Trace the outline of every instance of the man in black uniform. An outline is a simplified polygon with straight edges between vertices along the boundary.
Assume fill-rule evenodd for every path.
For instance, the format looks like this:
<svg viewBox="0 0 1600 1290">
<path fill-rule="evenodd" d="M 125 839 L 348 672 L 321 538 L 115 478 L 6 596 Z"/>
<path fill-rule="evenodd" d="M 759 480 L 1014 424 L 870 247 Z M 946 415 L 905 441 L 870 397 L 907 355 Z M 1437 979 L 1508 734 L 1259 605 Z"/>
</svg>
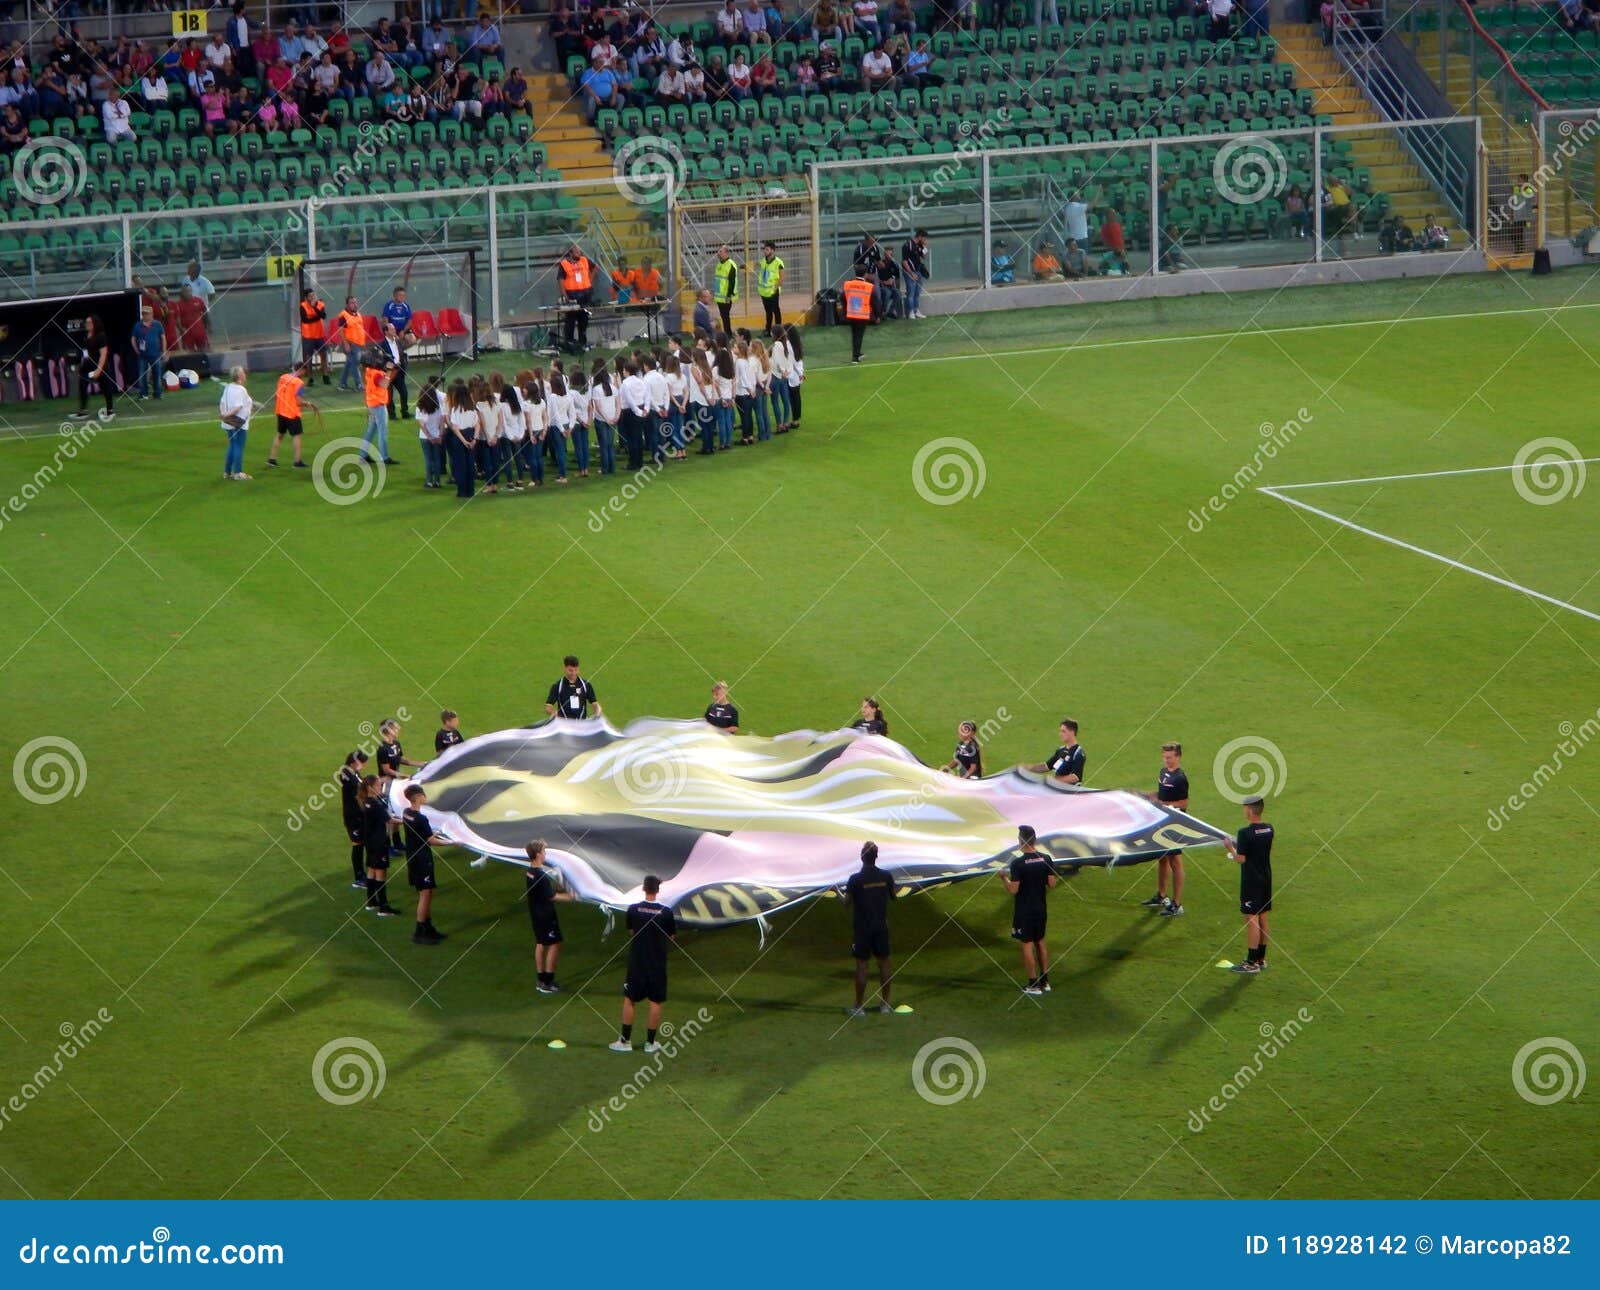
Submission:
<svg viewBox="0 0 1600 1290">
<path fill-rule="evenodd" d="M 1018 828 L 1019 853 L 1001 877 L 1006 889 L 1014 898 L 1012 937 L 1019 942 L 1027 979 L 1023 993 L 1037 995 L 1050 991 L 1048 954 L 1045 938 L 1047 918 L 1047 894 L 1058 882 L 1051 857 L 1037 849 L 1035 829 L 1024 824 Z"/>
<path fill-rule="evenodd" d="M 1181 902 L 1183 883 L 1183 854 L 1181 850 L 1163 853 L 1158 861 L 1158 889 L 1156 895 L 1140 903 L 1145 907 L 1158 909 L 1162 917 L 1180 916 L 1186 912 Z M 1179 810 L 1188 810 L 1189 784 L 1181 765 L 1181 744 L 1173 742 L 1162 745 L 1163 768 L 1158 777 L 1158 789 L 1150 798 Z M 1169 873 L 1172 881 L 1172 896 L 1166 896 Z"/>
<path fill-rule="evenodd" d="M 413 944 L 436 945 L 446 937 L 433 926 L 431 919 L 431 902 L 436 883 L 432 844 L 446 845 L 449 840 L 434 833 L 432 825 L 422 808 L 426 801 L 425 790 L 419 785 L 413 784 L 404 791 L 408 804 L 399 821 L 391 825 L 403 832 L 409 884 L 419 893 Z"/>
<path fill-rule="evenodd" d="M 1058 728 L 1058 732 L 1061 743 L 1045 764 L 1029 768 L 1041 772 L 1047 772 L 1066 784 L 1082 784 L 1087 755 L 1077 740 L 1078 724 L 1074 719 L 1063 719 Z"/>
<path fill-rule="evenodd" d="M 464 738 L 459 729 L 459 716 L 453 709 L 443 709 L 440 714 L 441 729 L 435 734 L 435 745 L 436 755 L 444 753 L 447 749 L 463 742 Z"/>
<path fill-rule="evenodd" d="M 711 703 L 706 710 L 704 718 L 707 723 L 716 728 L 732 733 L 737 733 L 738 729 L 739 715 L 736 706 L 729 702 L 729 688 L 726 682 L 720 681 L 713 686 Z"/>
<path fill-rule="evenodd" d="M 378 774 L 381 788 L 387 793 L 391 780 L 402 778 L 401 767 L 419 768 L 425 764 L 405 758 L 399 739 L 402 727 L 393 719 L 385 719 L 379 726 L 380 741 L 377 748 Z M 396 845 L 391 848 L 391 854 L 400 855 L 400 847 Z"/>
<path fill-rule="evenodd" d="M 391 906 L 387 897 L 387 881 L 391 844 L 391 822 L 382 781 L 378 775 L 368 775 L 362 778 L 358 799 L 362 815 L 362 827 L 365 856 L 367 900 L 366 909 L 380 917 L 398 917 L 398 911 Z"/>
<path fill-rule="evenodd" d="M 1242 805 L 1246 823 L 1232 843 L 1224 843 L 1230 855 L 1240 866 L 1240 909 L 1245 921 L 1248 959 L 1235 965 L 1232 970 L 1244 974 L 1256 974 L 1265 968 L 1268 933 L 1268 915 L 1272 907 L 1272 890 L 1270 856 L 1274 835 L 1273 826 L 1262 821 L 1264 800 L 1259 796 L 1246 799 Z"/>
<path fill-rule="evenodd" d="M 661 881 L 654 876 L 646 876 L 641 885 L 646 899 L 629 907 L 625 920 L 630 937 L 619 1038 L 608 1046 L 614 1051 L 631 1052 L 631 1036 L 636 1002 L 649 1000 L 645 1053 L 658 1052 L 656 1039 L 661 1017 L 661 1006 L 667 999 L 667 950 L 677 931 L 671 909 L 655 900 Z"/>
<path fill-rule="evenodd" d="M 880 984 L 880 1013 L 891 1013 L 890 992 L 890 953 L 887 907 L 896 895 L 893 876 L 877 866 L 878 848 L 875 842 L 866 842 L 861 849 L 861 868 L 849 878 L 842 895 L 845 903 L 852 908 L 853 926 L 852 955 L 855 961 L 854 1006 L 848 1011 L 851 1016 L 864 1016 L 864 1001 L 867 978 L 867 961 L 870 956 L 877 959 Z"/>
<path fill-rule="evenodd" d="M 536 989 L 541 994 L 560 993 L 560 988 L 555 979 L 555 971 L 563 938 L 554 901 L 572 899 L 571 893 L 558 890 L 556 875 L 545 864 L 546 842 L 541 839 L 527 845 L 528 866 L 525 876 L 525 897 L 528 903 L 535 941 Z"/>
<path fill-rule="evenodd" d="M 369 760 L 365 752 L 359 749 L 351 752 L 337 775 L 341 796 L 343 821 L 351 847 L 350 855 L 353 871 L 352 889 L 367 889 L 363 818 L 359 797 L 363 768 Z"/>
<path fill-rule="evenodd" d="M 579 672 L 579 658 L 569 654 L 563 660 L 564 676 L 550 687 L 545 706 L 548 716 L 577 719 L 589 716 L 591 706 L 595 717 L 601 715 L 602 709 L 591 684 L 582 678 Z"/>
</svg>

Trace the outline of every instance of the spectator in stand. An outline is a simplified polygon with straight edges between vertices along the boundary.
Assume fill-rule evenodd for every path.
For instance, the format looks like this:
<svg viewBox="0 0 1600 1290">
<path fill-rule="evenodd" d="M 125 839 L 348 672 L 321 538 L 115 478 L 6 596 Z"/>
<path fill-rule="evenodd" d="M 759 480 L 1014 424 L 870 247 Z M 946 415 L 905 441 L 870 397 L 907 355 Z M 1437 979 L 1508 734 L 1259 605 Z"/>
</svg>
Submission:
<svg viewBox="0 0 1600 1290">
<path fill-rule="evenodd" d="M 683 72 L 676 67 L 669 64 L 658 80 L 655 87 L 655 95 L 657 103 L 663 106 L 669 106 L 673 104 L 683 104 L 686 100 L 686 86 Z"/>
<path fill-rule="evenodd" d="M 525 115 L 529 113 L 528 84 L 519 67 L 511 67 L 503 88 L 505 110 L 508 115 Z"/>
<path fill-rule="evenodd" d="M 421 42 L 422 51 L 427 61 L 434 70 L 438 71 L 453 60 L 455 51 L 454 41 L 441 22 L 436 18 L 430 25 Z M 580 40 L 574 36 L 572 43 L 572 52 L 582 53 Z M 561 61 L 564 68 L 565 58 L 563 54 Z"/>
<path fill-rule="evenodd" d="M 715 101 L 728 97 L 729 81 L 722 54 L 713 54 L 708 65 L 704 70 L 705 76 L 705 89 L 708 100 Z"/>
<path fill-rule="evenodd" d="M 1093 275 L 1093 270 L 1089 263 L 1086 255 L 1079 243 L 1074 240 L 1068 242 L 1063 257 L 1062 266 L 1065 276 L 1070 279 L 1079 279 Z"/>
<path fill-rule="evenodd" d="M 755 94 L 760 97 L 776 92 L 778 85 L 778 75 L 769 46 L 761 54 L 752 68 L 751 75 L 752 86 Z"/>
<path fill-rule="evenodd" d="M 1284 200 L 1284 209 L 1293 237 L 1306 238 L 1310 233 L 1311 218 L 1302 189 L 1298 184 L 1293 184 L 1290 188 Z"/>
<path fill-rule="evenodd" d="M 836 7 L 833 0 L 818 0 L 812 16 L 811 39 L 818 42 L 841 41 L 846 34 L 840 12 Z"/>
<path fill-rule="evenodd" d="M 278 56 L 291 66 L 298 64 L 299 59 L 304 50 L 304 42 L 299 34 L 296 20 L 289 19 L 278 39 Z"/>
<path fill-rule="evenodd" d="M 109 91 L 109 95 L 102 107 L 102 114 L 107 142 L 113 144 L 126 140 L 132 141 L 135 137 L 131 124 L 131 108 L 118 89 L 113 86 Z"/>
<path fill-rule="evenodd" d="M 222 66 L 232 55 L 232 50 L 226 41 L 222 32 L 218 31 L 212 34 L 211 41 L 203 48 L 203 57 L 213 70 L 219 70 Z"/>
<path fill-rule="evenodd" d="M 308 79 L 308 85 L 317 89 L 327 98 L 331 98 L 337 93 L 339 86 L 339 73 L 331 52 L 324 51 L 319 60 L 313 68 Z"/>
<path fill-rule="evenodd" d="M 894 89 L 896 84 L 892 60 L 880 41 L 864 55 L 861 66 L 863 89 L 869 92 Z"/>
<path fill-rule="evenodd" d="M 368 93 L 376 97 L 395 84 L 396 76 L 393 66 L 382 51 L 375 50 L 365 65 L 364 77 Z"/>
<path fill-rule="evenodd" d="M 588 51 L 591 64 L 598 60 L 608 67 L 612 66 L 620 56 L 620 50 L 610 37 L 609 33 L 602 27 L 599 38 L 591 42 Z"/>
<path fill-rule="evenodd" d="M 1230 35 L 1234 0 L 1207 0 L 1207 10 L 1209 17 L 1207 37 L 1214 42 L 1228 39 Z"/>
<path fill-rule="evenodd" d="M 302 56 L 310 58 L 314 63 L 320 60 L 322 54 L 328 51 L 329 47 L 327 40 L 323 38 L 314 26 L 308 24 L 304 30 L 302 41 Z"/>
<path fill-rule="evenodd" d="M 854 32 L 865 37 L 869 47 L 879 45 L 882 41 L 882 33 L 879 20 L 879 9 L 878 0 L 852 0 L 851 8 Z"/>
<path fill-rule="evenodd" d="M 879 261 L 877 273 L 876 290 L 880 318 L 897 318 L 903 317 L 900 284 L 900 271 L 893 256 L 885 255 Z"/>
<path fill-rule="evenodd" d="M 871 280 L 876 278 L 878 264 L 883 257 L 883 252 L 875 236 L 869 232 L 864 234 L 854 250 L 853 259 L 853 267 L 856 277 Z"/>
<path fill-rule="evenodd" d="M 65 74 L 55 64 L 47 64 L 42 70 L 36 86 L 39 100 L 39 115 L 52 117 L 65 113 L 68 105 L 68 87 Z"/>
<path fill-rule="evenodd" d="M 153 66 L 146 71 L 138 83 L 137 94 L 146 111 L 151 113 L 169 102 L 169 95 L 167 82 Z"/>
<path fill-rule="evenodd" d="M 736 102 L 741 102 L 750 98 L 752 91 L 752 74 L 744 50 L 740 49 L 735 53 L 733 64 L 727 69 L 728 96 Z"/>
<path fill-rule="evenodd" d="M 1037 282 L 1058 282 L 1063 280 L 1062 265 L 1055 253 L 1053 242 L 1046 240 L 1040 244 L 1032 259 L 1031 268 L 1033 279 Z"/>
<path fill-rule="evenodd" d="M 893 32 L 908 37 L 914 36 L 917 30 L 916 15 L 911 0 L 893 0 L 888 12 L 887 20 Z"/>
<path fill-rule="evenodd" d="M 715 14 L 715 26 L 717 34 L 725 44 L 732 44 L 741 41 L 744 35 L 744 23 L 742 13 L 738 10 L 735 0 L 724 0 L 723 8 Z"/>
<path fill-rule="evenodd" d="M 470 56 L 499 58 L 503 49 L 500 31 L 488 12 L 480 12 L 476 25 L 472 30 L 471 38 L 467 46 L 466 54 Z"/>
<path fill-rule="evenodd" d="M 556 0 L 549 19 L 548 30 L 555 49 L 558 66 L 564 71 L 568 59 L 574 55 L 584 53 L 582 24 L 564 0 Z M 435 32 L 442 27 L 436 20 L 433 25 Z"/>
<path fill-rule="evenodd" d="M 219 133 L 236 134 L 240 132 L 237 118 L 230 123 L 229 96 L 213 84 L 199 98 L 202 128 L 208 138 L 215 139 Z"/>
<path fill-rule="evenodd" d="M 802 94 L 810 94 L 818 89 L 818 75 L 812 56 L 808 53 L 802 55 L 794 66 L 792 75 L 795 89 Z"/>
<path fill-rule="evenodd" d="M 259 76 L 270 63 L 279 56 L 277 37 L 268 24 L 263 23 L 256 30 L 251 39 L 249 48 L 250 60 L 255 70 L 254 74 Z"/>
<path fill-rule="evenodd" d="M 621 109 L 625 104 L 619 79 L 606 63 L 603 54 L 597 49 L 591 66 L 583 75 L 580 81 L 580 91 L 589 121 L 594 122 L 600 109 L 609 107 Z"/>
<path fill-rule="evenodd" d="M 256 70 L 252 43 L 251 25 L 245 0 L 237 0 L 232 7 L 232 13 L 225 26 L 225 37 L 232 51 L 236 63 L 244 75 L 254 75 Z"/>
<path fill-rule="evenodd" d="M 842 64 L 831 41 L 823 41 L 816 60 L 817 84 L 821 90 L 830 91 L 842 88 L 845 84 L 842 69 Z"/>
<path fill-rule="evenodd" d="M 649 24 L 634 47 L 630 63 L 631 72 L 635 78 L 644 78 L 653 82 L 667 64 L 666 46 L 653 24 Z"/>
<path fill-rule="evenodd" d="M 1043 27 L 1047 15 L 1050 25 L 1059 26 L 1059 14 L 1057 0 L 1033 0 L 1033 22 L 1035 27 Z"/>
<path fill-rule="evenodd" d="M 1100 243 L 1105 250 L 1105 258 L 1117 267 L 1123 275 L 1131 271 L 1127 261 L 1124 230 L 1117 212 L 1113 209 L 1108 209 L 1105 213 L 1098 230 Z"/>
<path fill-rule="evenodd" d="M 456 67 L 452 88 L 454 97 L 453 113 L 457 121 L 465 122 L 469 119 L 480 123 L 483 117 L 482 85 L 479 79 L 471 70 L 469 65 L 462 63 Z"/>
<path fill-rule="evenodd" d="M 0 115 L 0 145 L 6 152 L 14 152 L 28 142 L 30 136 L 28 126 L 13 102 L 6 105 Z"/>
<path fill-rule="evenodd" d="M 364 69 L 353 50 L 347 50 L 341 55 L 336 57 L 340 75 L 340 95 L 353 103 L 356 97 L 365 97 L 368 92 Z"/>
<path fill-rule="evenodd" d="M 680 70 L 686 69 L 691 63 L 699 62 L 699 54 L 691 34 L 686 33 L 680 37 L 675 37 L 667 44 L 667 62 Z"/>
<path fill-rule="evenodd" d="M 746 6 L 742 15 L 744 29 L 749 45 L 764 44 L 770 46 L 773 42 L 773 37 L 769 31 L 767 15 L 762 0 L 746 0 Z"/>
</svg>

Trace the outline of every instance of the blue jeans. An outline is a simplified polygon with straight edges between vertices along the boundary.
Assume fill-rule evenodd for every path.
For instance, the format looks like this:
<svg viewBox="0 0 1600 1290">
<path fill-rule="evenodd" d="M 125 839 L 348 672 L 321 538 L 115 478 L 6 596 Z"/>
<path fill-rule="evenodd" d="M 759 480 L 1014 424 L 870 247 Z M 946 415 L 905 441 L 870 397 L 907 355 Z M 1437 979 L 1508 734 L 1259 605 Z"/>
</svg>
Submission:
<svg viewBox="0 0 1600 1290">
<path fill-rule="evenodd" d="M 387 445 L 388 411 L 385 405 L 368 408 L 368 418 L 363 437 L 363 446 L 370 446 L 375 438 L 380 459 L 387 461 L 389 457 Z"/>
<path fill-rule="evenodd" d="M 572 438 L 572 446 L 574 450 L 576 468 L 581 472 L 587 472 L 589 465 L 590 447 L 588 426 L 580 425 L 574 428 Z"/>
<path fill-rule="evenodd" d="M 473 496 L 475 487 L 474 464 L 475 447 L 470 443 L 463 444 L 458 436 L 452 431 L 447 443 L 451 473 L 456 485 L 456 497 L 461 498 L 469 498 Z"/>
<path fill-rule="evenodd" d="M 755 398 L 751 395 L 736 395 L 735 402 L 740 421 L 740 438 L 745 439 L 753 439 Z"/>
<path fill-rule="evenodd" d="M 685 444 L 684 421 L 684 411 L 675 407 L 669 411 L 668 420 L 670 427 L 669 445 L 673 451 L 681 451 Z"/>
<path fill-rule="evenodd" d="M 615 428 L 612 424 L 597 419 L 594 423 L 600 463 L 600 474 L 607 475 L 615 473 Z"/>
<path fill-rule="evenodd" d="M 724 449 L 731 448 L 733 439 L 733 407 L 719 403 L 715 411 L 715 415 L 720 447 Z"/>
<path fill-rule="evenodd" d="M 565 431 L 552 427 L 547 435 L 546 443 L 553 457 L 556 467 L 558 479 L 565 480 L 567 476 L 567 446 L 568 438 Z"/>
<path fill-rule="evenodd" d="M 754 398 L 754 409 L 758 441 L 770 440 L 772 436 L 772 430 L 769 413 L 767 396 L 758 392 Z"/>
<path fill-rule="evenodd" d="M 353 379 L 356 389 L 362 388 L 362 380 L 360 368 L 360 347 L 352 347 L 347 354 L 346 365 L 339 382 L 339 388 L 343 390 L 350 388 L 350 383 Z"/>
<path fill-rule="evenodd" d="M 790 411 L 789 388 L 785 378 L 775 377 L 772 384 L 771 392 L 772 414 L 779 425 L 787 425 L 790 419 Z"/>
<path fill-rule="evenodd" d="M 713 408 L 703 405 L 691 405 L 691 413 L 698 426 L 702 454 L 711 454 L 715 447 L 716 417 Z"/>
<path fill-rule="evenodd" d="M 160 355 L 141 355 L 137 356 L 137 369 L 136 382 L 140 391 L 158 400 L 162 395 L 163 387 Z"/>
<path fill-rule="evenodd" d="M 904 279 L 905 311 L 907 316 L 920 311 L 920 299 L 923 287 L 923 279 L 907 274 Z"/>
<path fill-rule="evenodd" d="M 224 474 L 230 476 L 242 472 L 247 435 L 247 428 L 236 429 L 223 426 L 228 441 L 225 455 Z"/>
<path fill-rule="evenodd" d="M 543 471 L 544 442 L 542 438 L 533 438 L 528 441 L 525 449 L 524 458 L 532 480 L 537 485 L 542 485 L 544 476 Z"/>
<path fill-rule="evenodd" d="M 425 482 L 429 484 L 438 484 L 441 480 L 444 467 L 444 452 L 442 443 L 436 443 L 424 437 L 420 442 L 425 468 Z"/>
</svg>

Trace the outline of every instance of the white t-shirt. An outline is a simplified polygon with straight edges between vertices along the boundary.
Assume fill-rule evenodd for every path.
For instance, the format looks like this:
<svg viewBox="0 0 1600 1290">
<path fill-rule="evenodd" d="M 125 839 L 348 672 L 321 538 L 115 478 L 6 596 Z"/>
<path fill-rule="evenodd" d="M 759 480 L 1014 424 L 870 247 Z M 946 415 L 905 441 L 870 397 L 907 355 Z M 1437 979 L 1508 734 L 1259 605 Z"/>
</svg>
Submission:
<svg viewBox="0 0 1600 1290">
<path fill-rule="evenodd" d="M 786 379 L 792 364 L 792 356 L 785 342 L 781 341 L 775 344 L 771 352 L 772 377 L 782 380 Z"/>
<path fill-rule="evenodd" d="M 541 400 L 536 402 L 525 393 L 522 399 L 524 421 L 530 438 L 536 439 L 543 435 L 547 429 L 549 422 L 547 405 Z"/>
<path fill-rule="evenodd" d="M 559 394 L 552 391 L 546 391 L 546 404 L 549 423 L 552 428 L 561 431 L 567 430 L 570 425 L 568 402 L 568 396 Z"/>
<path fill-rule="evenodd" d="M 443 410 L 437 410 L 431 413 L 425 413 L 419 409 L 415 413 L 419 426 L 419 440 L 431 440 L 437 442 L 441 437 L 445 418 Z"/>
<path fill-rule="evenodd" d="M 716 373 L 715 380 L 718 399 L 722 402 L 730 402 L 735 396 L 735 380 Z"/>
<path fill-rule="evenodd" d="M 477 412 L 474 408 L 465 410 L 453 408 L 447 413 L 447 420 L 452 429 L 459 431 L 466 437 L 470 438 L 476 435 L 478 428 Z"/>
<path fill-rule="evenodd" d="M 804 378 L 804 360 L 796 357 L 787 375 L 787 381 L 791 389 L 800 386 Z"/>
<path fill-rule="evenodd" d="M 229 429 L 233 428 L 225 424 L 228 418 L 235 416 L 243 417 L 243 424 L 240 429 L 247 429 L 254 405 L 250 395 L 241 383 L 230 382 L 224 389 L 219 402 L 219 417 L 224 423 L 224 428 Z"/>
<path fill-rule="evenodd" d="M 567 411 L 568 423 L 572 428 L 587 427 L 590 415 L 590 395 L 587 389 L 580 391 L 570 388 L 567 398 Z"/>
<path fill-rule="evenodd" d="M 498 403 L 491 394 L 490 401 L 476 403 L 476 410 L 482 430 L 489 442 L 497 442 L 500 434 L 500 423 Z"/>
<path fill-rule="evenodd" d="M 754 359 L 747 357 L 741 357 L 735 359 L 735 370 L 734 387 L 735 395 L 741 397 L 754 395 L 755 390 L 755 370 L 757 366 Z"/>
<path fill-rule="evenodd" d="M 669 387 L 665 375 L 658 369 L 653 369 L 642 378 L 648 393 L 649 406 L 657 412 L 666 412 L 669 398 Z"/>
<path fill-rule="evenodd" d="M 619 418 L 620 400 L 614 385 L 611 394 L 607 395 L 601 387 L 595 385 L 590 392 L 590 412 L 594 419 L 614 426 Z"/>
<path fill-rule="evenodd" d="M 520 410 L 513 410 L 509 402 L 502 399 L 499 404 L 501 434 L 515 442 L 521 442 L 526 436 L 526 422 Z"/>
<path fill-rule="evenodd" d="M 683 401 L 687 392 L 687 380 L 681 368 L 677 374 L 670 374 L 666 376 L 672 406 L 676 407 Z"/>
<path fill-rule="evenodd" d="M 887 76 L 892 70 L 892 62 L 886 54 L 879 50 L 871 50 L 863 57 L 861 65 L 864 73 L 876 77 Z"/>
</svg>

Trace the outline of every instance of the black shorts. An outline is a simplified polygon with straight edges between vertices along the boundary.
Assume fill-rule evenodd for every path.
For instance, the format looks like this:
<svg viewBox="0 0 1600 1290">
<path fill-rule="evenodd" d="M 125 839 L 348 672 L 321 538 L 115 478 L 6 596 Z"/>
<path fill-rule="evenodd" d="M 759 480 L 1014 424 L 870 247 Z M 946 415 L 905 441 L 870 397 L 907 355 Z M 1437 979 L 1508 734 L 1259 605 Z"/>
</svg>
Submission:
<svg viewBox="0 0 1600 1290">
<path fill-rule="evenodd" d="M 1184 854 L 1182 850 L 1175 850 L 1161 853 L 1159 859 L 1174 859 L 1181 860 Z"/>
<path fill-rule="evenodd" d="M 379 846 L 375 847 L 369 843 L 366 846 L 366 864 L 368 868 L 378 870 L 386 870 L 389 866 L 389 851 L 387 842 Z"/>
<path fill-rule="evenodd" d="M 863 961 L 873 957 L 886 958 L 891 954 L 888 927 L 881 927 L 867 931 L 857 930 L 854 936 L 851 952 L 855 959 Z"/>
<path fill-rule="evenodd" d="M 1042 913 L 1015 914 L 1011 934 L 1014 939 L 1024 943 L 1036 943 L 1045 940 L 1047 915 Z"/>
<path fill-rule="evenodd" d="M 1248 916 L 1270 912 L 1272 908 L 1272 898 L 1270 888 L 1250 888 L 1241 890 L 1240 905 L 1240 913 Z"/>
<path fill-rule="evenodd" d="M 436 879 L 433 858 L 418 860 L 408 860 L 407 869 L 409 884 L 418 891 L 436 889 Z"/>
<path fill-rule="evenodd" d="M 630 969 L 623 986 L 623 995 L 629 1000 L 635 1003 L 647 1000 L 653 1003 L 664 1003 L 667 999 L 667 979 L 664 971 L 635 971 Z"/>
<path fill-rule="evenodd" d="M 326 338 L 314 338 L 302 337 L 302 360 L 309 360 L 326 348 L 327 342 Z"/>
<path fill-rule="evenodd" d="M 540 945 L 549 945 L 560 944 L 563 939 L 558 918 L 553 914 L 542 917 L 536 913 L 532 917 L 532 926 L 536 943 Z"/>
<path fill-rule="evenodd" d="M 277 434 L 282 435 L 289 435 L 293 437 L 300 437 L 303 433 L 303 426 L 301 417 L 287 417 L 280 414 L 276 417 L 277 427 Z"/>
</svg>

